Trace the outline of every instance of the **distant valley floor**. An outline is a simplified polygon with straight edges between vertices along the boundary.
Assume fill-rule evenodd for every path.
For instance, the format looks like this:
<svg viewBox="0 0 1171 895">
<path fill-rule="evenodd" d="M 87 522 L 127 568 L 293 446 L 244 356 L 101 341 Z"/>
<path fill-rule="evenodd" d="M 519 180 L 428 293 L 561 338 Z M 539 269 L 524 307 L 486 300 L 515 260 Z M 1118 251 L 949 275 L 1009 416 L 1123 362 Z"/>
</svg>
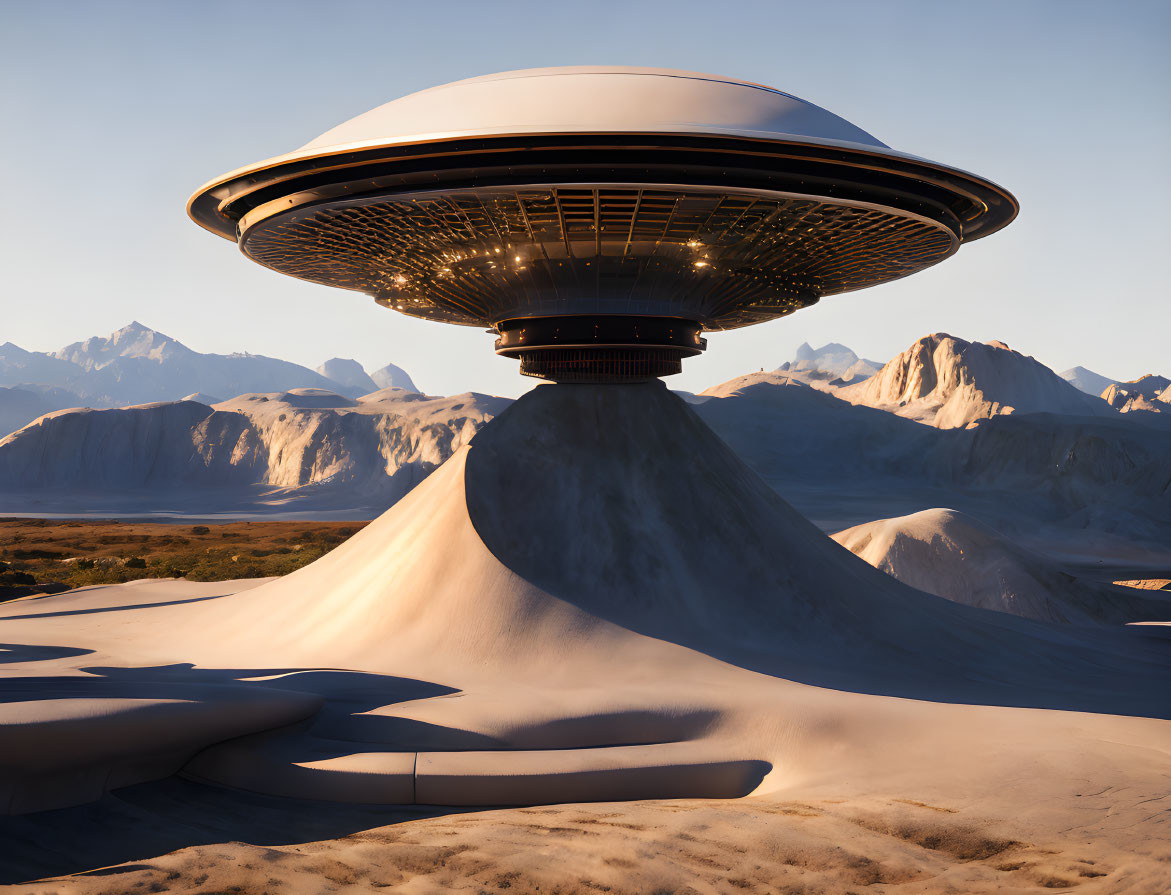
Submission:
<svg viewBox="0 0 1171 895">
<path fill-rule="evenodd" d="M 169 524 L 155 521 L 0 519 L 0 601 L 34 594 L 36 586 L 57 585 L 56 590 L 95 585 L 120 583 L 143 578 L 180 578 L 201 581 L 270 577 L 287 574 L 316 560 L 364 527 L 365 521 L 330 522 L 244 521 L 207 524 Z"/>
</svg>

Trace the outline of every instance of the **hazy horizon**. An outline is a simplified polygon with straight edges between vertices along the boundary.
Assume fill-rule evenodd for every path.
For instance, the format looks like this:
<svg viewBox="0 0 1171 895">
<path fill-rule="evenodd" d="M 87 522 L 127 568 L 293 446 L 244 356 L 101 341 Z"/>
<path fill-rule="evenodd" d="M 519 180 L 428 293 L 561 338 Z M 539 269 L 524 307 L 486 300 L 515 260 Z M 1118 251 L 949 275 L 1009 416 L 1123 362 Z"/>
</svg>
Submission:
<svg viewBox="0 0 1171 895">
<path fill-rule="evenodd" d="M 430 7 L 369 2 L 273 5 L 43 2 L 0 7 L 0 107 L 10 128 L 3 146 L 10 212 L 0 224 L 4 264 L 0 340 L 44 352 L 139 321 L 203 353 L 262 353 L 314 367 L 331 357 L 354 357 L 370 371 L 394 362 L 429 393 L 486 392 L 512 396 L 534 384 L 492 353 L 492 339 L 481 330 L 428 323 L 381 309 L 368 297 L 300 282 L 263 269 L 186 219 L 185 200 L 200 184 L 231 169 L 294 149 L 336 124 L 401 95 L 452 80 L 505 69 L 584 63 L 631 64 L 717 72 L 769 84 L 822 105 L 901 150 L 977 172 L 1013 190 L 1022 204 L 1021 218 L 1001 233 L 963 248 L 953 259 L 904 281 L 836 297 L 773 323 L 709 336 L 709 350 L 667 383 L 694 391 L 792 358 L 799 343 L 841 342 L 862 356 L 884 361 L 932 331 L 978 341 L 1000 340 L 1058 371 L 1080 365 L 1121 381 L 1169 369 L 1166 338 L 1170 223 L 1160 212 L 1171 192 L 1165 159 L 1170 142 L 1171 6 L 1163 3 L 996 2 L 965 8 L 924 2 L 788 4 L 599 3 L 587 19 L 574 8 L 532 3 Z"/>
<path fill-rule="evenodd" d="M 95 333 L 83 340 L 75 340 L 71 343 L 54 346 L 50 348 L 31 348 L 25 344 L 17 346 L 27 350 L 52 354 L 59 350 L 81 343 L 90 338 L 110 338 L 120 331 L 136 324 L 178 342 L 187 348 L 201 353 L 221 356 L 235 354 L 261 355 L 261 352 L 254 351 L 245 346 L 225 351 L 204 352 L 192 345 L 180 335 L 163 331 L 141 320 L 135 319 L 115 328 L 109 332 Z M 885 364 L 892 357 L 871 357 L 857 351 L 850 345 L 832 339 L 822 343 L 803 343 L 795 346 L 791 354 L 771 365 L 760 368 L 745 369 L 729 378 L 761 370 L 774 371 L 787 362 L 794 362 L 802 344 L 806 344 L 817 353 L 834 345 L 841 346 L 853 351 L 860 359 Z M 361 360 L 340 355 L 330 355 L 315 362 L 296 361 L 290 358 L 279 355 L 265 355 L 276 359 L 295 362 L 312 370 L 316 370 L 327 362 L 334 359 L 355 360 L 362 366 L 366 373 L 371 374 L 390 364 L 402 367 L 393 360 L 380 363 L 363 363 Z M 540 384 L 545 380 L 518 376 L 520 380 L 517 393 L 510 396 L 515 397 L 522 391 Z M 683 389 L 678 383 L 682 376 L 672 376 L 664 380 L 668 387 L 675 389 Z M 701 391 L 705 388 L 720 385 L 729 380 L 725 379 L 717 382 L 713 382 L 687 390 Z M 473 387 L 463 391 L 483 391 Z M 1072 368 L 1053 371 L 1059 374 Z M 438 393 L 423 388 L 424 392 L 434 394 Z M 412 370 L 403 369 L 413 377 Z M 1029 354 L 1026 349 L 1020 353 Z M 1100 372 L 1091 368 L 1091 372 Z M 924 336 L 930 335 L 924 332 Z M 0 341 L 0 345 L 6 344 Z"/>
</svg>

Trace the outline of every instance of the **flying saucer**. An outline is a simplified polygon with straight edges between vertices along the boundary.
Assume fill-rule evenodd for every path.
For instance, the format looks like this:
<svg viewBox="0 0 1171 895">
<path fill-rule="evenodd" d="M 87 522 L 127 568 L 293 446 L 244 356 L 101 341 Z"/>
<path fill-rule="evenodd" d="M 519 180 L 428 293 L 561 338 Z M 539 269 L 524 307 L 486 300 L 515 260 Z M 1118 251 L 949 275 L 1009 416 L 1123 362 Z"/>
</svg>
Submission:
<svg viewBox="0 0 1171 895">
<path fill-rule="evenodd" d="M 679 372 L 682 358 L 705 350 L 702 332 L 732 329 L 781 317 L 828 296 L 899 279 L 942 261 L 965 243 L 1005 227 L 1018 212 L 1015 197 L 987 179 L 893 150 L 863 130 L 820 107 L 769 87 L 724 77 L 658 69 L 588 66 L 515 71 L 464 80 L 412 94 L 347 121 L 296 151 L 231 172 L 202 187 L 189 201 L 189 215 L 202 226 L 237 243 L 246 256 L 267 267 L 301 279 L 369 294 L 384 306 L 413 316 L 493 330 L 498 354 L 520 358 L 522 373 L 560 381 L 639 380 Z"/>
</svg>

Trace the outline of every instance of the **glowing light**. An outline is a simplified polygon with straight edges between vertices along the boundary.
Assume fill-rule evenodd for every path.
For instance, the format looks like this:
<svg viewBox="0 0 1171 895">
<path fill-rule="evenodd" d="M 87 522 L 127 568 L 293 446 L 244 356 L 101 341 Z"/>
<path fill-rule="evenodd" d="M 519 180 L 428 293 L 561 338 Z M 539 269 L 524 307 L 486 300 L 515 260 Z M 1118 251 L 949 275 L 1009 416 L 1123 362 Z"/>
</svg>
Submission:
<svg viewBox="0 0 1171 895">
<path fill-rule="evenodd" d="M 694 262 L 694 266 L 698 268 L 703 268 L 709 266 L 709 262 L 703 260 Z"/>
<path fill-rule="evenodd" d="M 407 277 L 400 275 L 394 276 L 394 282 L 399 285 L 407 284 Z"/>
<path fill-rule="evenodd" d="M 691 239 L 693 240 L 688 241 L 687 245 L 692 248 L 696 248 L 702 245 L 700 241 L 695 239 Z"/>
<path fill-rule="evenodd" d="M 517 255 L 514 257 L 514 261 L 518 263 L 522 260 L 521 256 Z"/>
</svg>

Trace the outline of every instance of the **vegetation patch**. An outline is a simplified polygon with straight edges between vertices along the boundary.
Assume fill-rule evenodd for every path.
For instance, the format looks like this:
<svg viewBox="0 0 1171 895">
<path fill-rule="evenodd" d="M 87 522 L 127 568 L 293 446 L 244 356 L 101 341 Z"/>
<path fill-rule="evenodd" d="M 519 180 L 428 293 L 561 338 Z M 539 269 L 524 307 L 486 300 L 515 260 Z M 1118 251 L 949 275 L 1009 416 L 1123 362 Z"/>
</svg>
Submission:
<svg viewBox="0 0 1171 895">
<path fill-rule="evenodd" d="M 196 582 L 285 575 L 321 557 L 363 528 L 368 522 L 294 522 L 274 521 L 192 524 L 101 520 L 66 520 L 0 519 L 0 600 L 85 586 L 122 583 L 143 578 L 185 578 Z"/>
</svg>

